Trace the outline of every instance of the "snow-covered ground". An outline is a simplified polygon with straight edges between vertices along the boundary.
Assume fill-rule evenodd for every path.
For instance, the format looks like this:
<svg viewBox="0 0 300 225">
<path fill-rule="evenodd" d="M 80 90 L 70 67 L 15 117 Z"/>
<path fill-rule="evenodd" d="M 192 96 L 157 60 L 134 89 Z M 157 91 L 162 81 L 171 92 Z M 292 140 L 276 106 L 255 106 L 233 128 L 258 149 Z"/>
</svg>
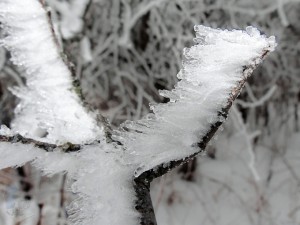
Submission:
<svg viewBox="0 0 300 225">
<path fill-rule="evenodd" d="M 255 168 L 260 179 L 256 179 L 249 167 L 250 156 L 244 139 L 239 132 L 235 132 L 231 137 L 224 133 L 219 135 L 217 140 L 213 140 L 218 148 L 215 159 L 203 156 L 198 157 L 198 166 L 195 172 L 195 181 L 192 182 L 181 179 L 176 171 L 156 181 L 152 186 L 152 196 L 157 216 L 158 224 L 165 225 L 215 225 L 219 224 L 224 225 L 232 225 L 236 224 L 245 225 L 296 225 L 300 224 L 300 145 L 300 133 L 296 133 L 286 138 L 287 144 L 287 148 L 282 148 L 273 143 L 269 143 L 269 145 L 259 145 L 254 149 L 256 158 Z"/>
</svg>

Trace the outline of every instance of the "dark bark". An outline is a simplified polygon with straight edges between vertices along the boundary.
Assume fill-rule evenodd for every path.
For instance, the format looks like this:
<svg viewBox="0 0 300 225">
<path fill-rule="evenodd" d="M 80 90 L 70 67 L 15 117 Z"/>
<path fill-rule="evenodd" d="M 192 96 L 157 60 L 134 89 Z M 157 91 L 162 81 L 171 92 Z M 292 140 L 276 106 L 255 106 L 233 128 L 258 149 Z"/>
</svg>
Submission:
<svg viewBox="0 0 300 225">
<path fill-rule="evenodd" d="M 155 214 L 150 194 L 150 182 L 153 180 L 149 180 L 146 176 L 146 178 L 141 176 L 135 179 L 134 180 L 134 187 L 136 194 L 137 198 L 135 202 L 135 208 L 142 216 L 140 219 L 140 225 L 157 225 Z"/>
<path fill-rule="evenodd" d="M 0 142 L 5 142 L 26 144 L 31 144 L 35 147 L 42 149 L 48 152 L 53 152 L 53 151 L 58 149 L 63 151 L 64 152 L 68 153 L 69 152 L 74 152 L 79 151 L 82 147 L 82 145 L 69 143 L 66 143 L 62 145 L 59 145 L 51 144 L 43 142 L 28 138 L 22 136 L 18 134 L 12 136 L 8 136 L 0 135 Z"/>
</svg>

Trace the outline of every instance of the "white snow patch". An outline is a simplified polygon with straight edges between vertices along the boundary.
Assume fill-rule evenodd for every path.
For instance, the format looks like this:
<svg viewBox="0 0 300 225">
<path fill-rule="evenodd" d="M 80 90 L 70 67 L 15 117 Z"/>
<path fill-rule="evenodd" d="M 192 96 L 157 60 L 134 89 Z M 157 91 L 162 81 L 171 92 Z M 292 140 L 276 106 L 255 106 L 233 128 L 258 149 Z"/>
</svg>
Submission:
<svg viewBox="0 0 300 225">
<path fill-rule="evenodd" d="M 246 141 L 242 138 L 238 138 L 238 134 L 230 136 L 222 133 L 216 142 L 216 146 L 218 150 L 215 159 L 200 157 L 198 159 L 197 169 L 194 173 L 195 178 L 195 182 L 188 182 L 183 180 L 175 173 L 164 177 L 163 187 L 158 183 L 152 185 L 152 199 L 159 199 L 160 201 L 154 201 L 155 208 L 158 224 L 171 225 L 179 225 L 183 224 L 194 225 L 203 224 L 207 225 L 222 224 L 236 224 L 237 220 L 239 225 L 267 224 L 278 225 L 294 225 L 299 224 L 300 213 L 299 210 L 300 195 L 299 190 L 300 162 L 299 164 L 300 153 L 299 149 L 300 143 L 300 133 L 296 133 L 286 140 L 289 144 L 285 149 L 284 153 L 277 153 L 270 147 L 258 145 L 255 149 L 257 160 L 256 168 L 261 178 L 259 181 L 255 180 L 248 166 L 249 155 L 246 149 Z M 163 192 L 159 191 L 163 188 Z"/>
</svg>

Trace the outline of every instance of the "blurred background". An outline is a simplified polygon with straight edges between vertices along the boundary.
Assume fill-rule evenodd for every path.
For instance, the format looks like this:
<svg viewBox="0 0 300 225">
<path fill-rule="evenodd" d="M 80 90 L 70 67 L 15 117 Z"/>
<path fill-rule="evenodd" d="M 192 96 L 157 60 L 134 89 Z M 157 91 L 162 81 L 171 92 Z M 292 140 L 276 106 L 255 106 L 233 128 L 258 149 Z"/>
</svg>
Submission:
<svg viewBox="0 0 300 225">
<path fill-rule="evenodd" d="M 278 43 L 277 51 L 271 54 L 255 72 L 231 110 L 229 118 L 217 135 L 207 148 L 207 153 L 167 175 L 154 181 L 151 187 L 153 203 L 159 225 L 300 225 L 300 105 L 300 0 L 121 0 L 46 0 L 61 44 L 67 56 L 73 64 L 72 68 L 80 81 L 86 101 L 98 109 L 116 126 L 127 120 L 137 120 L 149 112 L 149 103 L 168 101 L 157 94 L 159 89 L 171 89 L 177 80 L 176 76 L 181 66 L 182 48 L 192 46 L 194 34 L 193 25 L 200 24 L 216 28 L 243 29 L 250 25 L 258 28 L 267 35 L 275 35 Z M 0 170 L 0 225 L 68 225 L 65 208 L 73 197 L 68 191 L 68 178 L 64 175 L 56 175 L 50 178 L 41 176 L 40 172 L 26 164 L 23 168 Z M 0 123 L 8 126 L 14 115 L 14 110 L 17 100 L 10 92 L 10 87 L 25 85 L 26 81 L 20 75 L 21 71 L 9 62 L 10 54 L 0 47 Z"/>
</svg>

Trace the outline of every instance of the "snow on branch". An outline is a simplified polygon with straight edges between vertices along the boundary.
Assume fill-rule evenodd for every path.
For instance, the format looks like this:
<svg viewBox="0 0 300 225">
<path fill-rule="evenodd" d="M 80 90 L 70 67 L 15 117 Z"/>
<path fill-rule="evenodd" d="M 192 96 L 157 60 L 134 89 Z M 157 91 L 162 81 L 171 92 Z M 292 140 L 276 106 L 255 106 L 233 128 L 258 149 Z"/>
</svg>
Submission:
<svg viewBox="0 0 300 225">
<path fill-rule="evenodd" d="M 34 140 L 35 139 L 26 138 L 18 134 L 16 134 L 11 136 L 1 135 L 1 129 L 0 132 L 0 142 L 6 143 L 4 142 L 11 143 L 16 143 L 26 145 L 32 145 L 37 148 L 41 149 L 44 151 L 48 152 L 52 152 L 57 149 L 59 149 L 65 153 L 74 152 L 80 151 L 82 148 L 82 146 L 78 144 L 64 143 L 66 144 L 60 145 L 56 145 Z"/>
<path fill-rule="evenodd" d="M 83 149 L 85 145 L 66 143 L 62 145 L 58 145 L 39 141 L 29 138 L 24 137 L 19 134 L 14 133 L 6 127 L 2 125 L 0 131 L 0 153 L 1 157 L 0 164 L 0 169 L 11 167 L 18 167 L 23 165 L 28 162 L 32 162 L 35 166 L 42 170 L 46 174 L 52 174 L 62 172 L 66 172 L 70 169 L 70 165 L 75 165 L 70 161 L 74 161 L 72 154 L 64 154 L 67 153 L 72 153 L 77 152 Z"/>
<path fill-rule="evenodd" d="M 40 138 L 45 141 L 53 143 L 62 143 L 66 142 L 79 143 L 88 142 L 99 138 L 103 135 L 101 129 L 97 125 L 95 117 L 93 114 L 83 107 L 77 94 L 77 88 L 73 83 L 71 73 L 62 59 L 63 55 L 55 39 L 54 32 L 51 28 L 47 12 L 43 5 L 38 0 L 2 0 L 0 3 L 0 21 L 4 30 L 7 34 L 6 38 L 1 40 L 0 44 L 6 47 L 11 53 L 11 60 L 23 70 L 23 74 L 27 82 L 27 86 L 12 89 L 13 93 L 20 98 L 20 102 L 16 109 L 16 117 L 11 126 L 14 131 L 24 136 L 32 138 Z"/>
<path fill-rule="evenodd" d="M 214 29 L 202 26 L 195 26 L 196 36 L 195 41 L 197 45 L 184 49 L 184 56 L 183 67 L 178 76 L 180 80 L 172 91 L 160 91 L 161 95 L 171 100 L 166 104 L 161 104 L 150 106 L 153 112 L 137 122 L 125 122 L 121 131 L 116 132 L 114 138 L 123 144 L 135 162 L 139 165 L 135 172 L 135 176 L 139 176 L 144 172 L 151 170 L 157 171 L 159 167 L 170 169 L 170 163 L 176 161 L 182 162 L 189 157 L 193 156 L 203 150 L 212 136 L 227 117 L 228 111 L 233 102 L 240 92 L 244 84 L 255 68 L 269 52 L 273 51 L 276 45 L 274 37 L 267 38 L 259 33 L 258 29 L 251 27 L 247 27 L 246 31 L 234 30 L 233 31 Z"/>
</svg>

